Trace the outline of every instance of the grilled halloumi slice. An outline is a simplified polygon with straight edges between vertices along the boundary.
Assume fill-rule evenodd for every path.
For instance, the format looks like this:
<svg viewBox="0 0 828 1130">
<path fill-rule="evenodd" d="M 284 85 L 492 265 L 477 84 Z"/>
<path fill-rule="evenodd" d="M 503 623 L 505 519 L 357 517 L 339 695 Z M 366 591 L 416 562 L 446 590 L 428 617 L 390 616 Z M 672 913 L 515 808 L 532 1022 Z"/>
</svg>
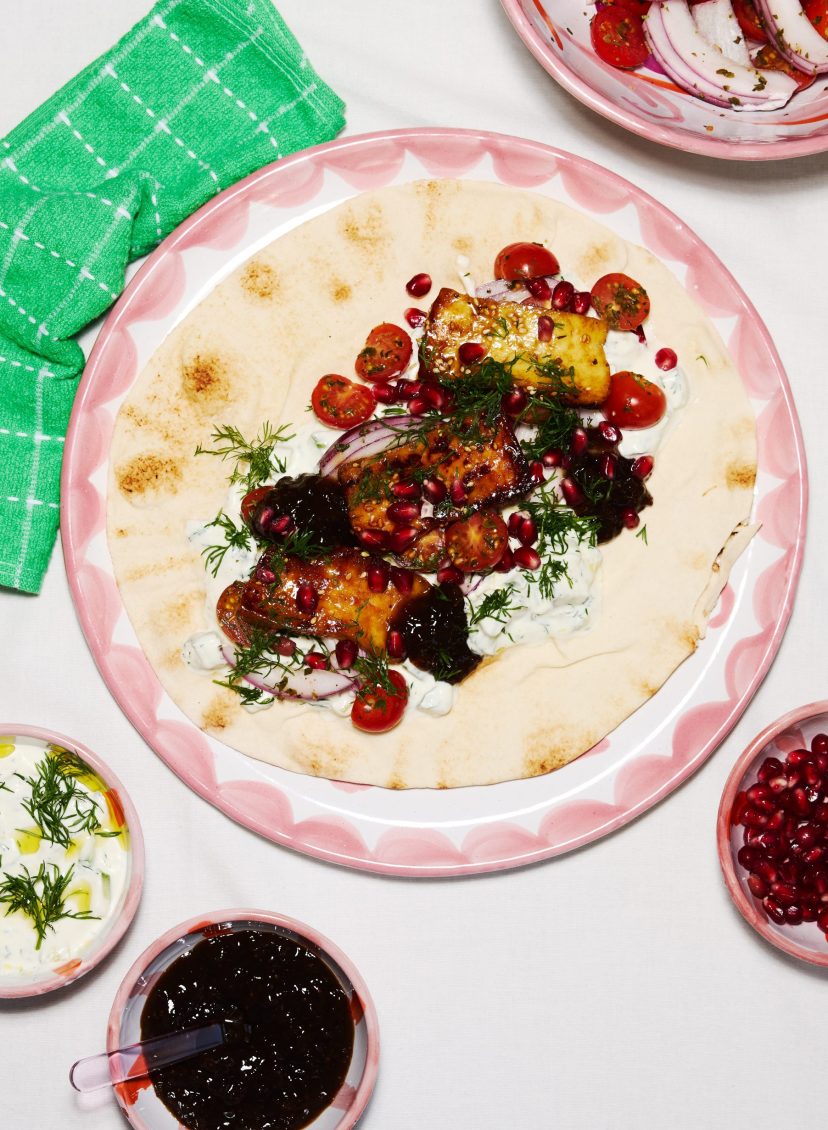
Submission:
<svg viewBox="0 0 828 1130">
<path fill-rule="evenodd" d="M 596 405 L 606 400 L 610 385 L 610 372 L 604 351 L 608 328 L 605 322 L 591 317 L 491 299 L 472 297 L 444 287 L 436 297 L 426 321 L 421 357 L 430 374 L 443 381 L 455 379 L 473 370 L 462 367 L 457 351 L 463 342 L 478 342 L 487 348 L 489 357 L 509 367 L 514 383 L 557 395 L 569 404 Z M 549 340 L 539 340 L 538 323 L 541 317 L 551 319 L 553 326 Z"/>
<path fill-rule="evenodd" d="M 369 588 L 367 574 L 368 564 L 381 562 L 379 557 L 357 549 L 337 549 L 327 558 L 310 561 L 288 556 L 277 573 L 275 582 L 269 583 L 253 578 L 245 584 L 241 599 L 241 618 L 253 626 L 281 629 L 303 635 L 324 636 L 352 640 L 365 650 L 384 651 L 389 624 L 395 613 L 409 600 L 427 591 L 431 586 L 417 573 L 410 573 L 411 591 L 402 593 L 391 579 L 383 592 L 377 593 Z M 318 597 L 314 611 L 303 611 L 296 603 L 300 584 L 310 584 Z M 262 561 L 267 565 L 268 553 Z"/>
</svg>

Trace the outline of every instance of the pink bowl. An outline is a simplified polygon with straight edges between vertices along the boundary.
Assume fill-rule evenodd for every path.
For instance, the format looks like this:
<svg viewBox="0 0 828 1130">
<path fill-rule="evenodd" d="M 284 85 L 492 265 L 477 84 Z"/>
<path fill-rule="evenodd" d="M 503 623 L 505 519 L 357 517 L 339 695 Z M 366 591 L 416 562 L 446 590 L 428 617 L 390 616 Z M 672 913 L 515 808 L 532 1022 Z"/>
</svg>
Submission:
<svg viewBox="0 0 828 1130">
<path fill-rule="evenodd" d="M 0 735 L 25 738 L 57 745 L 76 753 L 108 785 L 108 793 L 122 810 L 129 833 L 129 861 L 127 883 L 121 898 L 119 909 L 108 928 L 85 954 L 46 971 L 34 980 L 0 978 L 0 1000 L 42 995 L 67 986 L 86 974 L 103 960 L 122 938 L 132 921 L 141 898 L 144 875 L 144 849 L 140 823 L 134 805 L 119 779 L 106 763 L 85 746 L 64 735 L 37 727 L 13 723 L 0 723 Z"/>
<path fill-rule="evenodd" d="M 726 885 L 735 905 L 748 923 L 768 942 L 790 955 L 823 967 L 828 967 L 828 942 L 815 923 L 805 923 L 796 926 L 778 925 L 770 920 L 747 886 L 748 874 L 737 860 L 737 853 L 742 844 L 742 827 L 732 825 L 730 817 L 737 794 L 756 782 L 758 769 L 765 758 L 772 756 L 782 761 L 792 750 L 809 745 L 815 734 L 828 732 L 828 700 L 803 706 L 790 712 L 764 729 L 746 749 L 734 766 L 727 780 L 719 807 L 717 826 L 717 843 L 720 863 Z"/>
<path fill-rule="evenodd" d="M 140 1023 L 145 1001 L 156 982 L 175 959 L 205 938 L 218 932 L 259 928 L 295 938 L 315 949 L 336 978 L 350 1001 L 355 1028 L 354 1050 L 347 1076 L 333 1102 L 305 1130 L 348 1130 L 356 1124 L 367 1106 L 376 1081 L 379 1053 L 379 1029 L 373 1000 L 360 974 L 342 951 L 317 931 L 293 919 L 266 911 L 246 909 L 230 909 L 199 916 L 171 929 L 144 951 L 129 970 L 119 989 L 110 1012 L 107 1033 L 107 1050 L 111 1052 L 140 1040 Z M 137 1130 L 185 1130 L 156 1095 L 148 1077 L 119 1084 L 114 1088 L 118 1102 L 130 1125 Z"/>
</svg>

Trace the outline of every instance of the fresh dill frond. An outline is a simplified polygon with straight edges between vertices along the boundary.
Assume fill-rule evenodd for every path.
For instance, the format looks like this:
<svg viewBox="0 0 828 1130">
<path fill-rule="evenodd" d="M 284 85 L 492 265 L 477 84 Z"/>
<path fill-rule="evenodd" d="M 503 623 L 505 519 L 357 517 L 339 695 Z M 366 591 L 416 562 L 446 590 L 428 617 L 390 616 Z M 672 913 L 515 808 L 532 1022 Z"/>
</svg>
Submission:
<svg viewBox="0 0 828 1130">
<path fill-rule="evenodd" d="M 69 847 L 73 837 L 83 832 L 92 834 L 100 832 L 99 805 L 95 798 L 81 786 L 76 778 L 89 770 L 76 755 L 66 751 L 58 754 L 49 754 L 38 763 L 35 775 L 23 779 L 32 791 L 29 798 L 21 803 L 23 808 L 40 830 L 41 838 L 65 848 Z"/>
<path fill-rule="evenodd" d="M 274 451 L 277 445 L 287 442 L 295 437 L 287 425 L 274 429 L 270 422 L 265 422 L 252 441 L 247 441 L 237 427 L 230 425 L 221 425 L 214 428 L 212 434 L 213 448 L 206 448 L 199 444 L 195 451 L 195 455 L 206 454 L 215 455 L 224 460 L 232 460 L 236 463 L 230 477 L 231 484 L 242 483 L 246 492 L 265 482 L 276 474 L 283 474 L 286 466 L 284 460 L 274 457 Z"/>
<path fill-rule="evenodd" d="M 531 419 L 535 431 L 531 438 L 521 439 L 520 444 L 526 458 L 531 461 L 539 459 L 549 450 L 555 448 L 566 450 L 569 445 L 573 430 L 581 425 L 581 418 L 576 409 L 557 398 L 546 396 L 541 393 L 530 394 L 527 406 L 516 422 L 521 425 Z"/>
<path fill-rule="evenodd" d="M 61 873 L 57 865 L 41 863 L 39 870 L 33 876 L 24 865 L 22 873 L 13 875 L 7 874 L 0 885 L 0 903 L 7 905 L 6 916 L 19 910 L 31 919 L 37 935 L 36 951 L 40 949 L 49 928 L 53 929 L 56 922 L 63 919 L 99 919 L 89 911 L 71 911 L 66 908 L 67 891 L 75 871 L 72 865 L 66 873 Z"/>
<path fill-rule="evenodd" d="M 546 600 L 553 600 L 558 583 L 564 580 L 571 584 L 567 566 L 565 561 L 559 558 L 550 557 L 543 560 L 539 570 L 530 576 L 531 583 L 537 583 L 541 597 Z"/>
<path fill-rule="evenodd" d="M 203 548 L 201 552 L 205 559 L 205 567 L 215 578 L 224 560 L 226 554 L 231 548 L 248 549 L 252 547 L 252 536 L 250 530 L 243 524 L 237 526 L 230 517 L 220 510 L 216 517 L 210 522 L 206 524 L 206 528 L 217 528 L 223 531 L 225 536 L 225 543 L 221 545 L 213 545 Z"/>
<path fill-rule="evenodd" d="M 648 543 L 647 527 L 645 523 L 636 534 L 635 536 L 643 541 L 646 546 Z"/>
<path fill-rule="evenodd" d="M 298 647 L 289 655 L 283 655 L 277 650 L 280 641 L 289 638 L 281 634 L 260 629 L 252 629 L 248 643 L 235 648 L 233 666 L 225 680 L 214 680 L 216 685 L 222 686 L 238 695 L 244 705 L 269 702 L 277 692 L 285 688 L 288 676 L 303 670 L 305 652 Z M 252 675 L 272 685 L 273 694 L 246 681 L 247 677 Z M 313 646 L 327 654 L 328 650 L 322 641 L 315 641 Z"/>
<path fill-rule="evenodd" d="M 354 664 L 354 669 L 359 677 L 359 686 L 357 692 L 357 697 L 361 697 L 380 688 L 386 692 L 394 694 L 398 693 L 398 689 L 390 679 L 388 659 L 384 653 L 370 652 L 359 655 Z"/>
<path fill-rule="evenodd" d="M 503 624 L 508 622 L 511 612 L 520 606 L 512 603 L 512 596 L 516 590 L 514 583 L 510 582 L 506 586 L 495 590 L 485 596 L 477 608 L 469 600 L 469 607 L 468 624 L 470 628 L 488 618 Z"/>
<path fill-rule="evenodd" d="M 538 532 L 536 548 L 541 558 L 541 564 L 538 570 L 523 570 L 529 584 L 537 584 L 541 595 L 544 599 L 551 600 L 559 583 L 564 579 L 571 584 L 564 556 L 569 548 L 570 540 L 574 535 L 576 542 L 594 546 L 597 541 L 599 521 L 596 517 L 586 515 L 580 516 L 560 501 L 551 484 L 539 488 L 521 507 L 534 519 Z"/>
</svg>

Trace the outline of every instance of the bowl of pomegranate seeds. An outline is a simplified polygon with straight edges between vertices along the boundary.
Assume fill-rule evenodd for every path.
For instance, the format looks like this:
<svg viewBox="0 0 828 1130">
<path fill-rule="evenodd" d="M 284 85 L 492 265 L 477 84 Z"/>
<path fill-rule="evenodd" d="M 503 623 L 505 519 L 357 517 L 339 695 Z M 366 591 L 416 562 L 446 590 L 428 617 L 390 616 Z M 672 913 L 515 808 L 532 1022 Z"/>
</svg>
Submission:
<svg viewBox="0 0 828 1130">
<path fill-rule="evenodd" d="M 767 940 L 785 953 L 828 968 L 828 700 L 795 709 L 762 731 L 741 756 L 730 773 L 719 808 L 717 834 L 719 858 L 726 885 L 740 913 Z"/>
</svg>

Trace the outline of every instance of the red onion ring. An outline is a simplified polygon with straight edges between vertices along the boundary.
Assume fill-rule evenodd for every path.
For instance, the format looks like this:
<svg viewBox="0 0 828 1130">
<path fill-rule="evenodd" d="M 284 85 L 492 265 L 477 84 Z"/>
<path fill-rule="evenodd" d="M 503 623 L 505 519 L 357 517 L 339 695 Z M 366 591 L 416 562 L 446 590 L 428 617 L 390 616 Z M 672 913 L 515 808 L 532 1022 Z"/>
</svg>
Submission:
<svg viewBox="0 0 828 1130">
<path fill-rule="evenodd" d="M 267 694 L 279 699 L 297 699 L 311 702 L 329 698 L 353 688 L 357 681 L 356 677 L 340 671 L 329 670 L 303 669 L 287 674 L 278 669 L 270 676 L 263 676 L 252 673 L 241 676 L 244 681 Z M 222 646 L 222 654 L 230 667 L 235 667 L 235 654 L 229 646 Z"/>
<path fill-rule="evenodd" d="M 344 463 L 358 457 L 362 457 L 377 453 L 385 449 L 402 432 L 421 424 L 421 420 L 416 416 L 408 415 L 400 415 L 370 420 L 357 426 L 342 434 L 320 457 L 319 470 L 322 475 L 329 477 Z"/>
</svg>

